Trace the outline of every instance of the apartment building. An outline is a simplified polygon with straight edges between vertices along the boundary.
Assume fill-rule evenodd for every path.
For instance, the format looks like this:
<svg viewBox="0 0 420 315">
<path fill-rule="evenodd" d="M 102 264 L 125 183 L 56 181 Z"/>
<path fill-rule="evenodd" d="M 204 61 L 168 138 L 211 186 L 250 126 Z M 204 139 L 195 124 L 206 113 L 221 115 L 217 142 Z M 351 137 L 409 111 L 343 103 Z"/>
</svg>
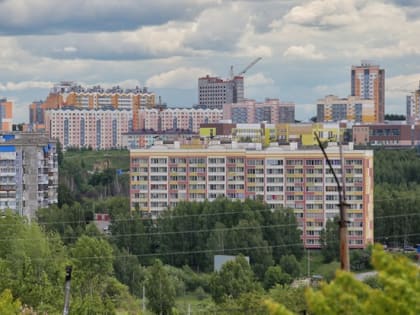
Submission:
<svg viewBox="0 0 420 315">
<path fill-rule="evenodd" d="M 222 109 L 225 103 L 235 103 L 240 102 L 244 100 L 244 80 L 243 76 L 234 76 L 232 79 L 224 80 L 218 77 L 210 77 L 208 74 L 206 77 L 202 77 L 198 79 L 198 108 L 209 109 Z"/>
<path fill-rule="evenodd" d="M 374 100 L 368 99 L 362 99 L 359 97 L 350 96 L 347 98 L 340 98 L 334 95 L 327 95 L 326 97 L 317 101 L 317 122 L 335 122 L 343 120 L 362 123 L 372 123 L 376 121 L 375 114 L 375 105 Z"/>
<path fill-rule="evenodd" d="M 223 118 L 223 112 L 219 109 L 203 109 L 181 108 L 169 108 L 165 109 L 140 109 L 138 113 L 139 119 L 139 129 L 148 129 L 157 131 L 174 130 L 189 130 L 195 133 L 199 131 L 200 124 L 217 122 Z"/>
<path fill-rule="evenodd" d="M 9 102 L 6 98 L 2 98 L 1 100 L 0 98 L 0 131 L 4 131 L 7 132 L 12 131 L 13 123 L 13 102 L 9 100 Z"/>
<path fill-rule="evenodd" d="M 412 92 L 406 98 L 406 116 L 407 122 L 412 123 L 413 123 L 417 120 L 420 120 L 420 82 L 419 84 L 419 88 Z"/>
<path fill-rule="evenodd" d="M 46 126 L 50 137 L 59 140 L 64 149 L 69 148 L 84 148 L 103 149 L 120 148 L 124 147 L 122 138 L 122 134 L 132 130 L 133 118 L 133 112 L 128 109 L 76 109 L 73 107 L 67 107 L 60 109 L 50 109 L 46 111 Z"/>
<path fill-rule="evenodd" d="M 196 201 L 213 200 L 219 197 L 243 200 L 247 198 L 260 199 L 274 209 L 278 207 L 288 207 L 293 209 L 302 233 L 303 242 L 307 248 L 320 248 L 319 238 L 321 231 L 326 226 L 326 221 L 332 219 L 339 214 L 337 187 L 320 150 L 314 149 L 298 150 L 296 145 L 263 147 L 256 143 L 241 143 L 222 144 L 216 141 L 212 141 L 206 144 L 184 146 L 176 142 L 170 145 L 156 144 L 146 150 L 130 150 L 130 200 L 132 210 L 137 209 L 149 212 L 154 216 L 167 209 L 176 206 L 181 200 Z M 349 243 L 351 248 L 362 248 L 373 242 L 373 151 L 353 150 L 351 144 L 344 147 L 344 170 L 347 194 L 348 216 L 351 221 L 349 228 Z M 337 174 L 341 180 L 341 163 L 338 146 L 330 146 L 326 149 Z"/>
<path fill-rule="evenodd" d="M 364 146 L 368 145 L 372 146 L 391 147 L 412 147 L 420 145 L 420 125 L 394 122 L 388 122 L 390 123 L 372 124 L 366 124 L 354 125 L 352 128 L 352 135 L 354 144 Z"/>
<path fill-rule="evenodd" d="M 50 109 L 60 109 L 64 107 L 73 107 L 77 109 L 120 109 L 133 111 L 133 128 L 138 129 L 138 110 L 142 108 L 153 108 L 158 106 L 155 93 L 151 92 L 146 88 L 137 87 L 124 89 L 119 86 L 117 86 L 106 89 L 98 85 L 91 87 L 85 87 L 71 81 L 63 81 L 54 85 L 45 101 L 40 104 L 34 103 L 30 105 L 30 112 L 34 110 L 38 110 L 37 114 L 30 114 L 30 122 L 33 130 L 37 130 L 39 120 L 46 120 L 41 118 L 41 109 L 45 110 Z M 39 128 L 43 127 L 42 123 Z"/>
<path fill-rule="evenodd" d="M 155 142 L 163 141 L 164 142 L 171 142 L 178 141 L 182 143 L 189 141 L 194 137 L 198 137 L 197 133 L 194 133 L 189 130 L 168 130 L 159 132 L 152 130 L 137 130 L 129 132 L 122 134 L 122 146 L 131 149 L 147 148 L 155 144 Z"/>
<path fill-rule="evenodd" d="M 30 220 L 35 217 L 36 210 L 57 203 L 58 193 L 58 166 L 55 142 L 49 138 L 46 134 L 36 133 L 14 133 L 0 135 L 0 210 L 10 209 L 26 217 Z"/>
<path fill-rule="evenodd" d="M 355 96 L 360 98 L 373 100 L 374 106 L 374 118 L 372 122 L 380 123 L 384 122 L 385 108 L 385 70 L 381 69 L 379 65 L 375 65 L 368 61 L 364 60 L 360 65 L 352 66 L 351 71 L 351 96 Z M 371 121 L 362 121 L 366 123 Z"/>
<path fill-rule="evenodd" d="M 228 103 L 223 105 L 223 120 L 232 120 L 233 123 L 258 123 L 265 122 L 273 124 L 278 123 L 294 123 L 295 119 L 295 104 L 291 102 L 282 102 L 278 99 L 271 99 L 267 98 L 262 102 L 258 102 L 250 99 L 235 103 Z"/>
</svg>

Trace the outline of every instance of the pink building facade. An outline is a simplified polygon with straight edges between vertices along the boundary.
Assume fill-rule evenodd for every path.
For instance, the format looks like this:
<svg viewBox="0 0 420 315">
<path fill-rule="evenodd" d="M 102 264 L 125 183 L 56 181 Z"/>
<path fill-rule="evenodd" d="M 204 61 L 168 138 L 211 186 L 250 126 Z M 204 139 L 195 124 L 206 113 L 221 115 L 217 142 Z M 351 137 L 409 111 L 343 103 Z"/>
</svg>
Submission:
<svg viewBox="0 0 420 315">
<path fill-rule="evenodd" d="M 251 150 L 248 143 L 241 147 L 239 143 L 222 145 L 217 143 L 200 146 L 185 146 L 175 143 L 171 145 L 159 145 L 144 149 L 130 150 L 130 197 L 132 210 L 138 209 L 149 212 L 154 216 L 158 216 L 162 211 L 175 206 L 181 201 L 194 201 L 199 202 L 224 197 L 243 201 L 247 198 L 263 200 L 270 208 L 286 207 L 293 209 L 299 227 L 302 231 L 302 239 L 306 248 L 320 248 L 320 232 L 325 228 L 326 222 L 339 215 L 337 186 L 322 153 L 318 149 L 299 150 L 290 146 L 277 146 L 264 149 L 256 146 Z M 346 190 L 347 213 L 349 220 L 349 244 L 351 248 L 364 248 L 373 241 L 373 152 L 369 150 L 354 150 L 351 145 L 343 147 Z M 329 146 L 326 150 L 339 179 L 341 180 L 341 161 L 338 146 L 333 147 Z"/>
<path fill-rule="evenodd" d="M 65 109 L 55 109 L 46 111 L 46 126 L 51 138 L 58 139 L 64 148 L 87 148 L 100 149 L 123 148 L 122 134 L 126 133 L 132 129 L 132 124 L 133 116 L 131 110 L 117 110 L 113 109 L 101 110 L 94 110 L 67 108 Z"/>
<path fill-rule="evenodd" d="M 223 120 L 232 120 L 233 123 L 256 123 L 265 122 L 273 124 L 280 123 L 294 123 L 295 117 L 295 104 L 291 102 L 282 102 L 278 99 L 267 99 L 263 102 L 257 102 L 254 100 L 249 99 L 236 103 L 228 103 L 223 105 Z"/>
<path fill-rule="evenodd" d="M 217 122 L 222 119 L 223 115 L 222 110 L 216 109 L 202 109 L 180 108 L 169 108 L 164 110 L 154 109 L 143 109 L 139 110 L 139 129 L 149 129 L 157 131 L 174 130 L 188 130 L 194 132 L 199 132 L 200 124 Z"/>
</svg>

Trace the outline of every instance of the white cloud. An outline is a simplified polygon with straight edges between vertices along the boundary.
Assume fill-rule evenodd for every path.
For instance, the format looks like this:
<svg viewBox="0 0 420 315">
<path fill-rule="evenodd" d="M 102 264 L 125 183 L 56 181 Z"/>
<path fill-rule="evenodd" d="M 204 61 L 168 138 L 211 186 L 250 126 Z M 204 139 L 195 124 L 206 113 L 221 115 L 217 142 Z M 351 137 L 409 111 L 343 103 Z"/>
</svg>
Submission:
<svg viewBox="0 0 420 315">
<path fill-rule="evenodd" d="M 76 47 L 72 46 L 66 46 L 68 47 L 64 47 L 63 50 L 64 52 L 68 52 L 72 53 L 73 52 L 77 52 L 78 50 Z"/>
<path fill-rule="evenodd" d="M 20 82 L 12 82 L 0 83 L 0 91 L 17 91 L 36 88 L 50 88 L 53 86 L 53 82 L 47 81 L 24 81 Z"/>
<path fill-rule="evenodd" d="M 248 86 L 255 86 L 268 85 L 272 85 L 274 84 L 274 80 L 270 78 L 268 78 L 262 73 L 261 72 L 251 75 L 245 77 L 245 81 Z"/>
<path fill-rule="evenodd" d="M 284 57 L 288 57 L 300 59 L 320 60 L 325 59 L 325 57 L 321 52 L 317 51 L 316 47 L 311 44 L 307 44 L 303 46 L 295 45 L 288 47 L 286 50 L 283 54 Z"/>
<path fill-rule="evenodd" d="M 351 0 L 316 0 L 314 1 L 309 1 L 303 4 L 294 7 L 285 15 L 284 19 L 286 22 L 305 25 L 334 26 L 338 26 L 347 25 L 358 21 L 358 17 L 356 13 L 356 4 L 361 1 Z"/>
<path fill-rule="evenodd" d="M 153 76 L 146 81 L 146 86 L 153 88 L 178 88 L 183 89 L 196 88 L 198 78 L 207 75 L 207 74 L 212 75 L 211 70 L 203 68 L 189 68 L 183 67 L 175 69 L 162 73 Z"/>
</svg>

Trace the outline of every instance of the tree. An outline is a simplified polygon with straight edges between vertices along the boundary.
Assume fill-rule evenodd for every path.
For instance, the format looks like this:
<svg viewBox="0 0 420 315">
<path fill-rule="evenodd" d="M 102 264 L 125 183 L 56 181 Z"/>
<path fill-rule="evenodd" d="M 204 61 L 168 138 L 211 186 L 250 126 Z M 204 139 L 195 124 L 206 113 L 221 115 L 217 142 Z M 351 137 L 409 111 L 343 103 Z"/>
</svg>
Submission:
<svg viewBox="0 0 420 315">
<path fill-rule="evenodd" d="M 287 285 L 277 285 L 269 291 L 269 296 L 271 300 L 284 306 L 289 310 L 294 312 L 296 314 L 304 314 L 305 310 L 307 310 L 307 306 L 305 298 L 305 293 L 306 287 L 302 286 L 296 287 L 291 287 Z"/>
<path fill-rule="evenodd" d="M 245 292 L 250 292 L 257 289 L 252 269 L 246 259 L 242 256 L 238 256 L 235 260 L 226 262 L 221 268 L 219 272 L 214 273 L 210 284 L 212 297 L 217 304 L 231 298 L 235 299 Z"/>
<path fill-rule="evenodd" d="M 291 283 L 293 279 L 292 278 L 288 273 L 283 272 L 282 268 L 279 266 L 270 266 L 267 270 L 264 276 L 264 279 L 263 284 L 265 289 L 268 290 L 278 284 L 282 285 Z"/>
<path fill-rule="evenodd" d="M 161 261 L 156 259 L 152 266 L 149 267 L 148 274 L 146 280 L 146 296 L 148 300 L 148 306 L 154 313 L 164 315 L 169 315 L 173 314 L 173 308 L 175 305 L 175 299 L 176 293 L 174 285 L 170 278 Z"/>
<path fill-rule="evenodd" d="M 306 296 L 311 314 L 379 314 L 420 314 L 420 281 L 418 267 L 403 256 L 398 255 L 394 256 L 384 251 L 381 246 L 377 245 L 373 249 L 372 262 L 373 266 L 378 272 L 378 280 L 380 288 L 372 287 L 365 283 L 359 281 L 350 273 L 342 271 L 337 271 L 336 277 L 330 284 L 321 284 L 321 289 L 317 291 L 309 289 Z"/>
<path fill-rule="evenodd" d="M 337 217 L 332 220 L 328 220 L 326 224 L 326 228 L 322 230 L 320 235 L 321 251 L 325 264 L 339 259 L 340 252 L 339 251 L 339 236 L 338 221 Z"/>
<path fill-rule="evenodd" d="M 12 294 L 10 290 L 6 289 L 0 295 L 0 314 L 5 315 L 16 315 L 20 314 L 21 304 L 19 300 L 13 300 L 13 298 Z"/>
<path fill-rule="evenodd" d="M 299 277 L 300 273 L 300 265 L 294 255 L 284 255 L 280 260 L 280 265 L 283 271 L 288 274 L 292 277 L 295 278 Z"/>
</svg>

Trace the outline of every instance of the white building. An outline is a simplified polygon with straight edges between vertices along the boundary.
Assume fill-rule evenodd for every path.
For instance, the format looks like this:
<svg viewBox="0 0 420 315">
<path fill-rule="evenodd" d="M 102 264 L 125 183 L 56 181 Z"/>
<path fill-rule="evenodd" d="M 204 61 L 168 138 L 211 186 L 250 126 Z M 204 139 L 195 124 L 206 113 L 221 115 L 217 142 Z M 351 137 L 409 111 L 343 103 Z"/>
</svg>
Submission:
<svg viewBox="0 0 420 315">
<path fill-rule="evenodd" d="M 35 217 L 36 210 L 57 203 L 58 197 L 58 166 L 55 142 L 48 138 L 46 134 L 34 133 L 14 133 L 0 135 L 0 210 L 10 209 L 30 219 Z"/>
<path fill-rule="evenodd" d="M 159 131 L 174 130 L 188 130 L 194 132 L 199 132 L 200 124 L 207 123 L 217 122 L 223 118 L 223 111 L 219 109 L 203 109 L 181 108 L 169 108 L 165 109 L 139 109 L 139 129 L 143 129 Z"/>
<path fill-rule="evenodd" d="M 133 117 L 132 110 L 108 109 L 93 110 L 83 109 L 77 109 L 73 108 L 54 109 L 46 111 L 46 127 L 51 138 L 58 139 L 64 148 L 89 148 L 98 149 L 123 148 L 122 134 L 132 130 Z"/>
</svg>

